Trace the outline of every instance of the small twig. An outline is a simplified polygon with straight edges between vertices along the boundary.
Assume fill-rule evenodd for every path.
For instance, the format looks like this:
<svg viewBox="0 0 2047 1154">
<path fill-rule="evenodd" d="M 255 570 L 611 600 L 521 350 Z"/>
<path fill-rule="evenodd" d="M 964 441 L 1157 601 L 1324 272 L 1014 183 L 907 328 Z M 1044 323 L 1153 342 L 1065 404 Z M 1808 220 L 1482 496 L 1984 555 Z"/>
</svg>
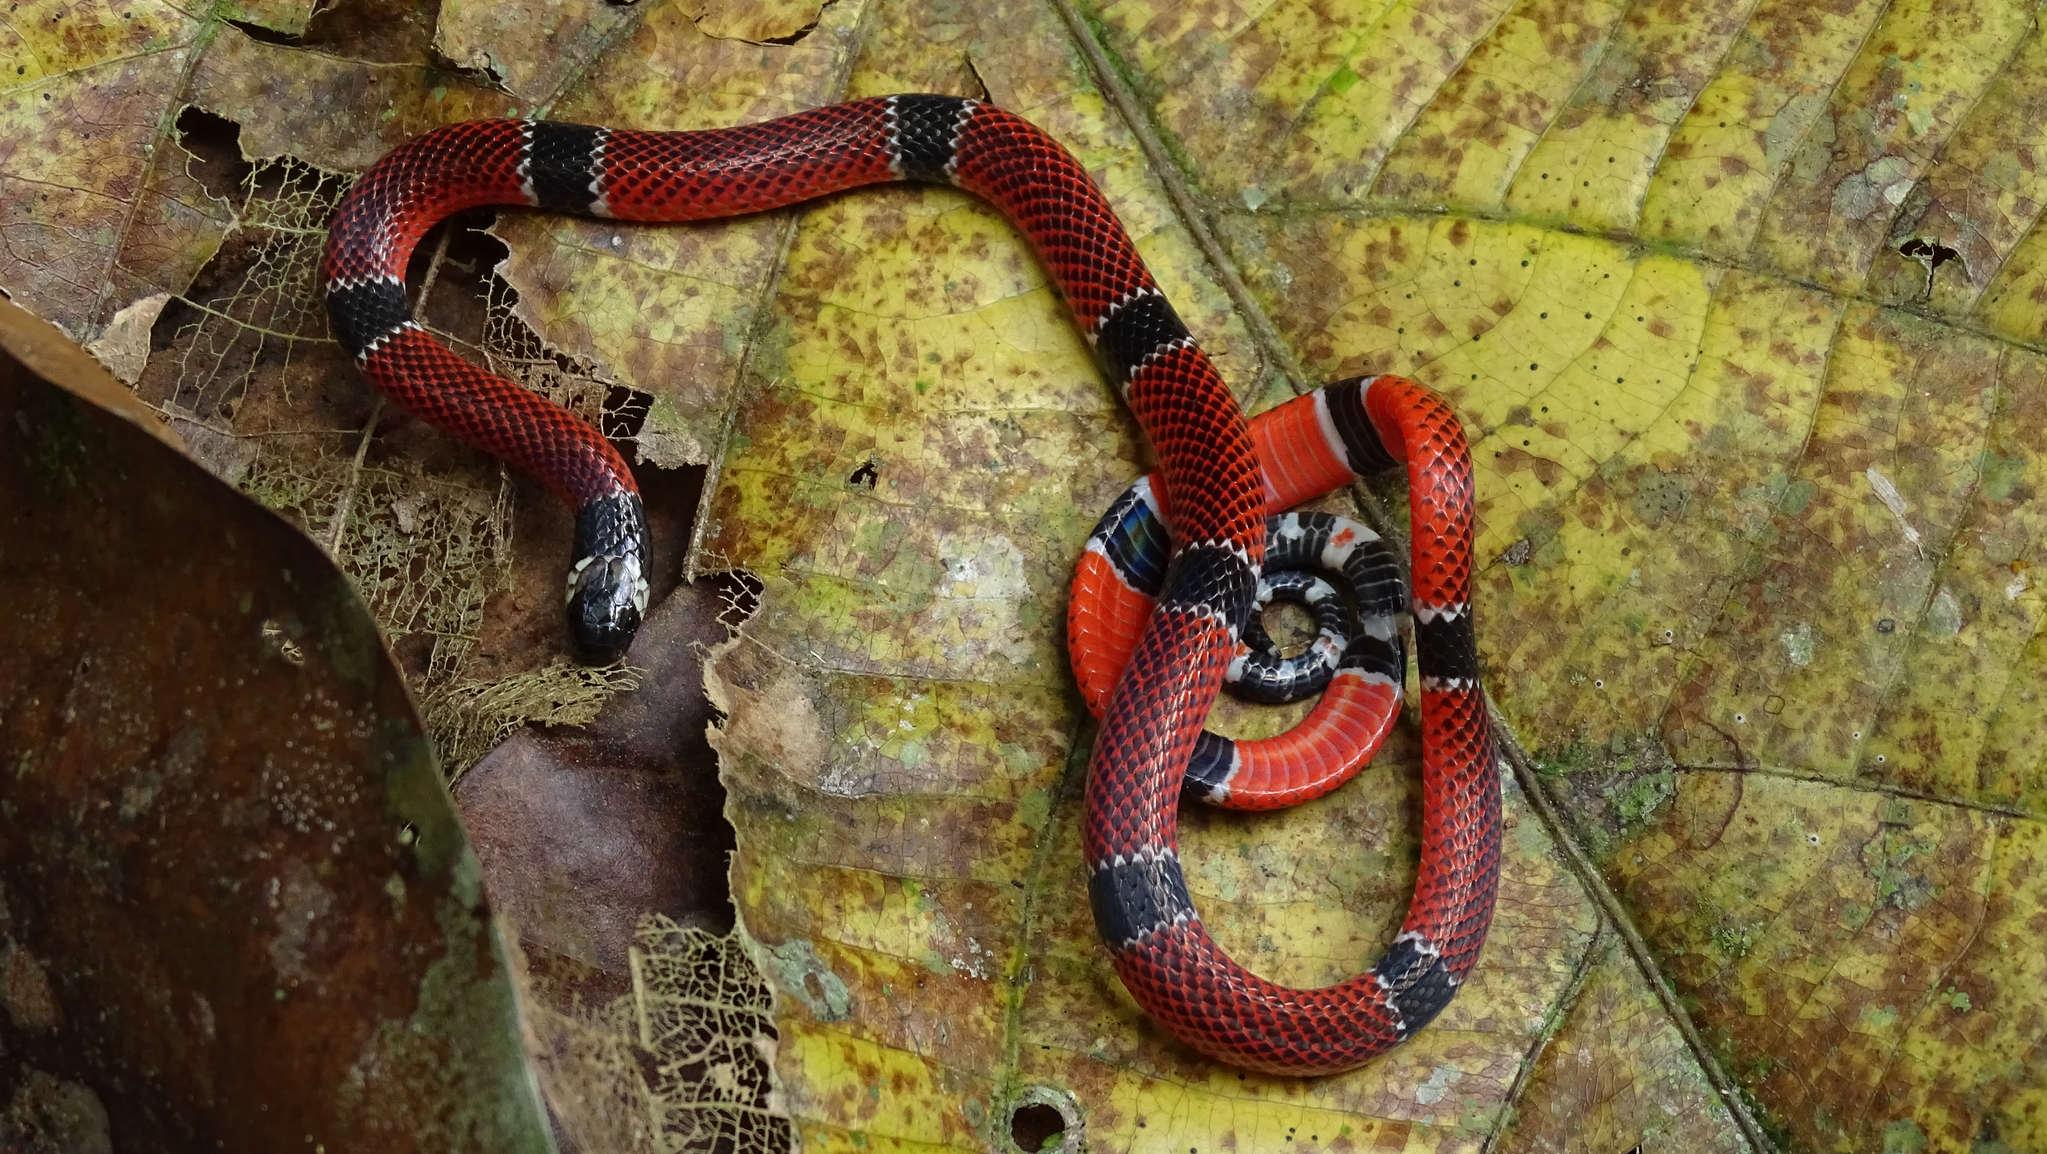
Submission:
<svg viewBox="0 0 2047 1154">
<path fill-rule="evenodd" d="M 374 397 L 372 411 L 362 430 L 351 465 L 349 474 L 334 512 L 324 544 L 330 554 L 339 556 L 341 538 L 349 518 L 364 468 L 368 449 L 385 402 L 381 393 Z"/>
</svg>

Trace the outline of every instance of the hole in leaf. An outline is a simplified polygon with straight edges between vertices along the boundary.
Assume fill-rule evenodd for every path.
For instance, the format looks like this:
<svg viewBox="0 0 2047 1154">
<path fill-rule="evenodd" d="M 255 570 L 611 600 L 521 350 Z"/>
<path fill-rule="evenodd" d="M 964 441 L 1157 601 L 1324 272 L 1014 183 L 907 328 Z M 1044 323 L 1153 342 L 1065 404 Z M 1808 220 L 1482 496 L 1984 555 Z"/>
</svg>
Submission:
<svg viewBox="0 0 2047 1154">
<path fill-rule="evenodd" d="M 606 437 L 615 441 L 629 441 L 638 435 L 650 413 L 654 398 L 651 393 L 615 384 L 609 388 L 600 413 L 599 427 Z"/>
<path fill-rule="evenodd" d="M 232 203 L 240 201 L 244 186 L 253 168 L 242 156 L 239 142 L 240 128 L 235 122 L 193 106 L 187 106 L 179 115 L 176 122 L 179 146 L 193 158 L 186 170 L 211 196 Z"/>
<path fill-rule="evenodd" d="M 1081 1150 L 1087 1147 L 1083 1116 L 1071 1093 L 1055 1086 L 1038 1085 L 1026 1087 L 1007 1100 L 1008 1129 L 1012 1150 L 1025 1154 L 1048 1154 L 1053 1151 Z"/>
<path fill-rule="evenodd" d="M 259 42 L 276 45 L 294 46 L 302 43 L 302 35 L 280 31 L 255 22 L 246 20 L 229 19 L 225 22 L 250 38 Z"/>
<path fill-rule="evenodd" d="M 1959 259 L 1960 253 L 1954 248 L 1936 241 L 1914 236 L 1903 242 L 1897 250 L 1901 255 L 1918 263 L 1924 268 L 1926 276 L 1924 292 L 1930 298 L 1936 270 L 1944 264 Z"/>
<path fill-rule="evenodd" d="M 1959 251 L 1940 242 L 1914 237 L 1901 244 L 1898 251 L 1905 257 L 1928 262 L 1930 268 L 1936 269 L 1946 262 L 1959 258 Z"/>
<path fill-rule="evenodd" d="M 1015 1106 L 1010 1116 L 1010 1137 L 1017 1149 L 1031 1154 L 1064 1146 L 1067 1119 L 1058 1109 L 1048 1103 L 1032 1102 Z"/>
</svg>

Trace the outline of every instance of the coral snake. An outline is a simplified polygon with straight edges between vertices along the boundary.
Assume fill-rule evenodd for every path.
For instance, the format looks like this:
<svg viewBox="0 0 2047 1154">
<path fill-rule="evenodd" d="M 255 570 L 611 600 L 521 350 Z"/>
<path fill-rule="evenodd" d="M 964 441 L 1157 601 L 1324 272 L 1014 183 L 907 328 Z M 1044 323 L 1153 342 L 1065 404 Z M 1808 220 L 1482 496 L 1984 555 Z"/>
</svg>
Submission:
<svg viewBox="0 0 2047 1154">
<path fill-rule="evenodd" d="M 572 634 L 586 658 L 621 654 L 647 608 L 645 521 L 634 481 L 614 447 L 586 421 L 452 353 L 413 319 L 402 276 L 422 234 L 451 213 L 477 206 L 512 206 L 625 220 L 678 221 L 753 213 L 871 184 L 904 181 L 950 184 L 990 202 L 1026 236 L 1156 452 L 1159 471 L 1118 500 L 1089 541 L 1072 588 L 1068 636 L 1083 697 L 1101 717 L 1085 788 L 1084 855 L 1094 919 L 1126 989 L 1157 1022 L 1195 1049 L 1229 1064 L 1282 1074 L 1348 1070 L 1408 1037 L 1444 1007 L 1475 964 L 1491 919 L 1500 861 L 1500 780 L 1478 673 L 1471 609 L 1472 475 L 1464 433 L 1446 403 L 1412 382 L 1385 376 L 1331 384 L 1247 422 L 1217 370 L 1176 315 L 1103 196 L 1069 152 L 1024 119 L 985 102 L 939 95 L 893 95 L 820 108 L 761 123 L 701 131 L 631 131 L 544 121 L 488 120 L 442 126 L 394 150 L 362 176 L 336 208 L 321 270 L 334 334 L 372 383 L 404 408 L 542 480 L 577 510 L 575 558 L 566 593 Z M 1320 795 L 1355 773 L 1390 726 L 1403 680 L 1397 568 L 1363 527 L 1313 514 L 1269 516 L 1368 474 L 1405 465 L 1411 504 L 1411 606 L 1420 676 L 1424 800 L 1419 874 L 1406 921 L 1374 967 L 1332 987 L 1287 989 L 1248 972 L 1217 947 L 1191 904 L 1176 846 L 1181 789 L 1224 804 L 1263 809 Z M 1303 728 L 1266 742 L 1237 744 L 1202 734 L 1210 706 L 1231 669 L 1275 695 L 1328 686 Z M 1327 632 L 1292 666 L 1240 641 L 1262 596 L 1313 603 Z M 1332 591 L 1313 580 L 1260 593 L 1260 565 L 1269 552 L 1314 560 L 1351 578 L 1362 624 L 1328 612 Z M 1362 648 L 1336 656 L 1334 635 L 1355 631 Z"/>
</svg>

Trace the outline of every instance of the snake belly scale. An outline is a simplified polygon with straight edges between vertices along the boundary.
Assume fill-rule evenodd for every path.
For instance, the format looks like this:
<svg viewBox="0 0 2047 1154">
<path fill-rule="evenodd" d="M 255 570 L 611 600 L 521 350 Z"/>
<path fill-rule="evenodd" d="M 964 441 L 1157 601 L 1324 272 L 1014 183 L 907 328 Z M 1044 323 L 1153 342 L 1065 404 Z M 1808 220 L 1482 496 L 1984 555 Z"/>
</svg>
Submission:
<svg viewBox="0 0 2047 1154">
<path fill-rule="evenodd" d="M 1131 509 L 1082 555 L 1068 629 L 1083 695 L 1102 716 L 1085 787 L 1084 862 L 1095 920 L 1125 988 L 1161 1026 L 1203 1054 L 1243 1067 L 1298 1076 L 1350 1069 L 1408 1037 L 1447 1004 L 1476 961 L 1491 918 L 1499 869 L 1500 783 L 1479 676 L 1471 614 L 1472 475 L 1462 429 L 1443 400 L 1393 376 L 1342 381 L 1246 423 L 1221 376 L 1172 308 L 1103 196 L 1070 153 L 1024 119 L 986 102 L 940 95 L 892 95 L 824 107 L 756 124 L 700 131 L 650 132 L 527 120 L 472 121 L 436 129 L 394 150 L 365 173 L 335 210 L 322 269 L 333 333 L 373 385 L 404 408 L 542 480 L 577 511 L 576 545 L 567 592 L 572 640 L 592 660 L 621 654 L 646 610 L 646 523 L 636 487 L 620 455 L 588 422 L 450 352 L 412 318 L 403 276 L 416 244 L 439 219 L 474 206 L 513 206 L 623 220 L 684 221 L 760 212 L 871 184 L 906 181 L 954 185 L 994 205 L 1027 239 L 1155 451 L 1159 467 L 1135 502 L 1170 527 L 1175 549 L 1146 559 L 1116 535 Z M 1256 808 L 1315 797 L 1356 772 L 1399 703 L 1398 641 L 1382 612 L 1364 627 L 1377 653 L 1330 664 L 1322 730 L 1254 750 L 1203 736 L 1203 721 L 1231 666 L 1240 666 L 1268 542 L 1267 516 L 1368 473 L 1405 467 L 1411 499 L 1411 606 L 1420 671 L 1424 802 L 1420 868 L 1410 909 L 1395 942 L 1371 969 L 1329 988 L 1286 989 L 1248 972 L 1215 945 L 1190 900 L 1177 850 L 1177 806 L 1191 765 L 1196 796 Z M 1298 518 L 1273 530 L 1344 568 L 1363 542 L 1351 528 Z M 1382 601 L 1388 587 L 1376 561 L 1352 565 Z M 1132 558 L 1158 579 L 1133 581 Z"/>
</svg>

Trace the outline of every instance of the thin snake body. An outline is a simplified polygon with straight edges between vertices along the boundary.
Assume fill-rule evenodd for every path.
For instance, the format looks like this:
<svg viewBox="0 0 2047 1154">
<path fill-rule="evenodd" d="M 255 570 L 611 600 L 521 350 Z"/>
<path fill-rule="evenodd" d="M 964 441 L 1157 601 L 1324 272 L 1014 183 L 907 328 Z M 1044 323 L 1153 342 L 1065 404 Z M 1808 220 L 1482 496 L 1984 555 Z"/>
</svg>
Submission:
<svg viewBox="0 0 2047 1154">
<path fill-rule="evenodd" d="M 605 438 L 581 419 L 452 353 L 413 320 L 403 281 L 414 247 L 434 223 L 464 208 L 496 204 L 627 220 L 678 221 L 755 213 L 878 182 L 950 183 L 994 205 L 1028 240 L 1153 447 L 1160 467 L 1145 491 L 1177 543 L 1151 591 L 1138 590 L 1100 547 L 1084 554 L 1069 624 L 1084 694 L 1102 714 L 1085 790 L 1084 853 L 1094 917 L 1125 987 L 1156 1021 L 1195 1049 L 1227 1063 L 1282 1074 L 1316 1074 L 1352 1068 L 1410 1035 L 1448 1002 L 1475 962 L 1491 918 L 1499 864 L 1499 781 L 1478 674 L 1470 607 L 1471 472 L 1462 430 L 1441 399 L 1398 377 L 1347 382 L 1290 402 L 1248 427 L 1224 381 L 1173 310 L 1110 208 L 1077 160 L 1026 120 L 982 101 L 904 94 L 825 107 L 758 124 L 691 132 L 642 132 L 540 121 L 484 120 L 441 127 L 398 148 L 367 171 L 335 210 L 322 270 L 334 335 L 374 385 L 401 406 L 545 481 L 577 510 L 577 541 L 567 596 L 574 643 L 593 660 L 620 654 L 646 611 L 645 518 L 630 472 Z M 1269 514 L 1376 470 L 1405 465 L 1411 492 L 1412 602 L 1421 677 L 1424 821 L 1417 890 L 1398 938 L 1374 968 L 1333 987 L 1286 989 L 1249 973 L 1217 948 L 1191 904 L 1176 849 L 1177 805 L 1189 765 L 1208 778 L 1196 790 L 1238 804 L 1278 804 L 1324 792 L 1357 768 L 1330 769 L 1316 747 L 1245 749 L 1202 738 L 1203 721 L 1232 663 L 1250 664 L 1240 645 L 1257 597 Z M 1385 661 L 1384 627 L 1378 656 L 1329 673 L 1342 733 L 1388 725 L 1400 677 Z M 1297 519 L 1290 530 L 1345 565 L 1338 529 Z M 1289 758 L 1306 763 L 1304 783 L 1287 777 Z"/>
</svg>

